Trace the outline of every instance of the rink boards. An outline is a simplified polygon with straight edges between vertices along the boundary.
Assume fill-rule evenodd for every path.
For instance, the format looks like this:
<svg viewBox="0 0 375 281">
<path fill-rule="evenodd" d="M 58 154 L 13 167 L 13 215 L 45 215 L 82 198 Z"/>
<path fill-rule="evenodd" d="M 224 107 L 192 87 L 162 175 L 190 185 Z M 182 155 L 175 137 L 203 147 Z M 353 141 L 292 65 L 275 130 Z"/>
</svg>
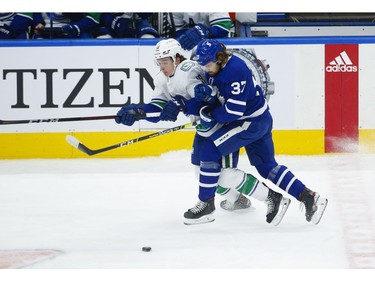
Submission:
<svg viewBox="0 0 375 281">
<path fill-rule="evenodd" d="M 373 69 L 375 58 L 375 39 L 368 37 L 318 37 L 312 38 L 235 38 L 223 40 L 230 48 L 254 50 L 258 59 L 267 61 L 270 67 L 268 73 L 275 86 L 275 93 L 270 97 L 269 105 L 274 118 L 274 137 L 276 152 L 280 154 L 291 154 L 308 155 L 335 152 L 374 152 L 375 126 L 373 111 L 375 104 Z M 85 116 L 114 115 L 124 103 L 149 103 L 154 85 L 151 78 L 159 71 L 153 60 L 154 46 L 158 40 L 110 40 L 3 41 L 0 46 L 1 75 L 0 84 L 0 120 L 55 118 Z M 6 159 L 25 158 L 67 158 L 86 157 L 83 153 L 69 146 L 65 140 L 65 135 L 72 134 L 91 148 L 100 148 L 189 122 L 187 117 L 181 115 L 176 123 L 168 122 L 150 123 L 142 121 L 128 127 L 117 124 L 112 120 L 40 123 L 12 125 L 0 125 L 0 158 Z M 155 156 L 171 150 L 190 149 L 194 133 L 193 129 L 180 131 L 100 154 L 94 157 L 124 157 Z M 187 58 L 191 52 L 185 52 Z"/>
</svg>

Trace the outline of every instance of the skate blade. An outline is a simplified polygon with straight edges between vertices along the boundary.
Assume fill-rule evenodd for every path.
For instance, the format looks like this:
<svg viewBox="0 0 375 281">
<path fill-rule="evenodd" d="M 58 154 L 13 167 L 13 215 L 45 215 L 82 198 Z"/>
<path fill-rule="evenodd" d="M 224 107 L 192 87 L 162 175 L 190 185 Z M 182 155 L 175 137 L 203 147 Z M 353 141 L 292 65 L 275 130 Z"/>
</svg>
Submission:
<svg viewBox="0 0 375 281">
<path fill-rule="evenodd" d="M 215 219 L 213 215 L 207 215 L 197 219 L 187 219 L 185 218 L 184 224 L 186 225 L 190 225 L 201 224 L 213 222 Z"/>
<path fill-rule="evenodd" d="M 291 202 L 291 200 L 287 198 L 283 198 L 281 203 L 279 207 L 279 211 L 278 213 L 272 221 L 271 224 L 273 224 L 275 226 L 279 225 L 283 218 L 285 214 L 288 209 Z"/>
<path fill-rule="evenodd" d="M 324 213 L 328 203 L 328 199 L 319 197 L 316 202 L 317 208 L 317 210 L 312 217 L 311 222 L 314 224 L 318 224 L 320 221 Z"/>
</svg>

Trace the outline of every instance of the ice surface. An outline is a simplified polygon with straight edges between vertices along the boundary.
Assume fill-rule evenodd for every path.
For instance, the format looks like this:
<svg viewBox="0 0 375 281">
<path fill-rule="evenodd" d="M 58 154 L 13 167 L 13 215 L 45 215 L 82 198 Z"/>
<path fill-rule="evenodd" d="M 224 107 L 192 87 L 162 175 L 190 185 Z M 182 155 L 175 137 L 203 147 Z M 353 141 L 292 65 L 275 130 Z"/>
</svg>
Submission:
<svg viewBox="0 0 375 281">
<path fill-rule="evenodd" d="M 265 221 L 266 205 L 252 199 L 255 210 L 247 211 L 227 212 L 219 208 L 220 196 L 216 197 L 216 219 L 213 223 L 189 226 L 183 225 L 183 213 L 196 203 L 198 187 L 190 161 L 190 151 L 177 151 L 154 157 L 127 159 L 19 160 L 0 160 L 0 250 L 14 250 L 51 249 L 64 252 L 56 258 L 33 264 L 26 268 L 43 269 L 294 269 L 326 269 L 375 268 L 375 208 L 373 202 L 375 195 L 373 184 L 375 160 L 375 154 L 337 154 L 314 156 L 277 156 L 278 162 L 287 166 L 309 187 L 329 199 L 327 210 L 319 225 L 314 225 L 305 221 L 303 212 L 299 211 L 299 202 L 287 195 L 293 201 L 280 226 L 268 225 Z M 249 165 L 246 156 L 241 156 L 239 168 L 257 175 L 253 167 Z M 153 247 L 151 252 L 142 252 L 143 245 Z"/>
</svg>

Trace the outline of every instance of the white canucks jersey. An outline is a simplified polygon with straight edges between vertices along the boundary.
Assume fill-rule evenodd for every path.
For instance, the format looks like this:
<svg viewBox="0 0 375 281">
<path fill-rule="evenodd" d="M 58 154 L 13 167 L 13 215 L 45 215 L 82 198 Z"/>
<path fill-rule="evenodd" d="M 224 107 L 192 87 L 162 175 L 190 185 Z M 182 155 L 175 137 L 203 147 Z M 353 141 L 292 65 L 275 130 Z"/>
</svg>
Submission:
<svg viewBox="0 0 375 281">
<path fill-rule="evenodd" d="M 185 60 L 176 67 L 174 75 L 170 77 L 166 77 L 162 72 L 159 72 L 154 79 L 154 83 L 155 87 L 153 97 L 151 103 L 159 107 L 161 102 L 166 102 L 170 100 L 175 96 L 178 95 L 182 96 L 187 99 L 190 99 L 194 97 L 194 88 L 197 84 L 206 83 L 205 76 L 203 69 L 194 61 L 189 60 Z"/>
</svg>

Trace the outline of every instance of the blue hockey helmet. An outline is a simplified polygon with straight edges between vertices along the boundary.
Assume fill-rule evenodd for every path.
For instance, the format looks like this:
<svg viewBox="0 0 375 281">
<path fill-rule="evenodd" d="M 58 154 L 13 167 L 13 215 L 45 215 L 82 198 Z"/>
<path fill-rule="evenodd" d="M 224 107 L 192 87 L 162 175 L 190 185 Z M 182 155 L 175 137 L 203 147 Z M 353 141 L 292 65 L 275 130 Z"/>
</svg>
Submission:
<svg viewBox="0 0 375 281">
<path fill-rule="evenodd" d="M 218 41 L 214 39 L 206 39 L 199 42 L 194 56 L 193 59 L 197 61 L 199 65 L 203 66 L 207 64 L 212 61 L 217 63 L 216 54 L 219 52 L 224 52 L 224 48 L 222 44 Z"/>
</svg>

